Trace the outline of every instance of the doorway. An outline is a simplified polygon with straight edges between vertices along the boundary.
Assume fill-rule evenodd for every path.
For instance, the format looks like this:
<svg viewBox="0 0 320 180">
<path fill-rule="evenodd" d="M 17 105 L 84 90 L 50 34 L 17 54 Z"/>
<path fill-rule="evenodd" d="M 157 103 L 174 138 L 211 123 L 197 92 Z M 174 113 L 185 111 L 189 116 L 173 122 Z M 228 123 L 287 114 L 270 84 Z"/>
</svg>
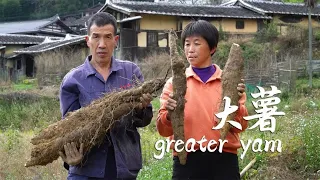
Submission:
<svg viewBox="0 0 320 180">
<path fill-rule="evenodd" d="M 32 57 L 28 56 L 26 58 L 26 77 L 34 77 L 34 61 Z"/>
</svg>

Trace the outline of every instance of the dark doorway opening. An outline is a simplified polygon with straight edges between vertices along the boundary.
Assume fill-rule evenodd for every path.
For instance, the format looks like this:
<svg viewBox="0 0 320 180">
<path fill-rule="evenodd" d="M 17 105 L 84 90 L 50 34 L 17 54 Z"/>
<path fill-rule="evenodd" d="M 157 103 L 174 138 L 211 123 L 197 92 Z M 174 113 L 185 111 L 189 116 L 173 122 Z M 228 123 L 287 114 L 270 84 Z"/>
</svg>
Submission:
<svg viewBox="0 0 320 180">
<path fill-rule="evenodd" d="M 32 57 L 26 57 L 26 76 L 29 77 L 34 77 L 34 61 Z"/>
</svg>

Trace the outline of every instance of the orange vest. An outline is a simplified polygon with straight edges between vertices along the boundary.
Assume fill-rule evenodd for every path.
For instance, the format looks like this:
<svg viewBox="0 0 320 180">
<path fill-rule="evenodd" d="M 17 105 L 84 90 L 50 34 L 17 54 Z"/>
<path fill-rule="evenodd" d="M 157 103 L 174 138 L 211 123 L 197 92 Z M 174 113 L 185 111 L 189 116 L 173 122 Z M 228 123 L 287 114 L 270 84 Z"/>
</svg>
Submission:
<svg viewBox="0 0 320 180">
<path fill-rule="evenodd" d="M 222 98 L 222 85 L 221 80 L 222 70 L 216 65 L 214 65 L 216 70 L 214 74 L 208 79 L 206 83 L 202 82 L 198 75 L 192 70 L 191 66 L 186 69 L 187 87 L 185 98 L 186 100 L 184 112 L 184 126 L 185 144 L 188 139 L 193 138 L 197 141 L 201 140 L 203 136 L 208 140 L 202 143 L 202 146 L 207 146 L 209 141 L 212 140 L 219 142 L 220 134 L 220 130 L 213 130 L 212 128 L 217 126 L 220 120 L 214 115 L 218 113 Z M 238 102 L 237 116 L 233 119 L 242 125 L 242 130 L 231 128 L 230 132 L 227 134 L 226 139 L 228 142 L 223 144 L 223 151 L 237 154 L 237 149 L 241 146 L 240 144 L 239 133 L 247 128 L 249 122 L 242 118 L 249 115 L 245 106 L 246 97 L 245 93 Z M 166 83 L 160 98 L 160 107 L 157 119 L 157 130 L 161 136 L 173 138 L 173 131 L 171 121 L 168 121 L 166 117 L 168 112 L 165 107 L 165 103 L 169 96 L 169 94 L 173 92 L 172 81 L 171 77 Z M 196 150 L 200 148 L 197 142 L 194 146 Z M 216 143 L 209 147 L 213 150 L 217 145 Z M 231 105 L 237 105 L 232 102 Z M 174 150 L 174 155 L 177 155 Z M 171 150 L 173 147 L 172 143 Z"/>
</svg>

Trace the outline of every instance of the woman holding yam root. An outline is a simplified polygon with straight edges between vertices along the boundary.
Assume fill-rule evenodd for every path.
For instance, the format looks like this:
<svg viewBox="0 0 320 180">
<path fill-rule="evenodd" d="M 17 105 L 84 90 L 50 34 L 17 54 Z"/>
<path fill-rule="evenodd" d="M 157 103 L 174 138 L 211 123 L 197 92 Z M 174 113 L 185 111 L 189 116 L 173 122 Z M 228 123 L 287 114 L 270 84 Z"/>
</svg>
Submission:
<svg viewBox="0 0 320 180">
<path fill-rule="evenodd" d="M 178 157 L 173 144 L 170 145 L 173 150 L 173 174 L 172 179 L 179 180 L 191 179 L 198 180 L 204 179 L 211 180 L 229 180 L 240 179 L 237 153 L 237 149 L 240 148 L 240 144 L 239 133 L 247 128 L 248 122 L 242 118 L 248 115 L 247 110 L 244 104 L 246 100 L 244 80 L 240 80 L 232 86 L 237 90 L 238 100 L 238 108 L 233 121 L 238 122 L 242 127 L 241 131 L 233 126 L 226 136 L 224 141 L 219 141 L 220 135 L 220 131 L 213 128 L 219 124 L 219 119 L 214 115 L 219 113 L 219 108 L 223 100 L 222 96 L 223 92 L 222 87 L 223 82 L 222 75 L 222 71 L 216 64 L 212 64 L 212 56 L 215 52 L 217 47 L 219 36 L 217 29 L 207 21 L 199 20 L 188 24 L 183 31 L 181 37 L 184 48 L 185 55 L 190 65 L 185 71 L 186 81 L 186 88 L 183 120 L 184 138 L 184 143 L 193 138 L 198 143 L 189 145 L 193 145 L 194 151 L 188 151 L 185 165 L 180 164 Z M 161 105 L 157 120 L 157 129 L 161 136 L 173 138 L 174 132 L 172 118 L 169 114 L 177 108 L 177 100 L 173 98 L 173 86 L 179 86 L 179 84 L 173 84 L 172 78 L 167 81 L 160 98 Z M 200 146 L 207 147 L 210 140 L 218 143 L 213 143 L 209 146 L 211 150 L 217 148 L 215 152 L 204 150 Z M 222 150 L 220 153 L 218 149 Z"/>
<path fill-rule="evenodd" d="M 121 89 L 127 89 L 134 86 L 135 81 L 143 81 L 143 77 L 139 68 L 134 63 L 127 61 L 121 61 L 113 58 L 113 52 L 119 38 L 116 32 L 117 30 L 116 20 L 111 14 L 105 13 L 97 13 L 90 18 L 88 22 L 88 35 L 86 39 L 91 54 L 82 65 L 70 71 L 64 78 L 61 87 L 60 96 L 61 112 L 64 117 L 69 112 L 74 111 L 86 106 L 95 100 L 107 93 Z M 64 145 L 64 150 L 59 153 L 64 162 L 65 167 L 69 170 L 68 179 L 73 180 L 104 179 L 110 180 L 123 179 L 136 179 L 138 173 L 142 165 L 140 142 L 140 137 L 136 127 L 148 126 L 153 116 L 151 104 L 152 96 L 149 94 L 143 94 L 141 98 L 141 104 L 131 112 L 115 122 L 113 128 L 105 132 L 105 137 L 103 141 L 99 146 L 95 145 L 88 153 L 83 154 L 83 143 L 79 147 L 79 142 L 72 142 Z M 99 113 L 103 114 L 103 109 L 98 109 Z M 113 104 L 118 102 L 109 102 Z"/>
</svg>

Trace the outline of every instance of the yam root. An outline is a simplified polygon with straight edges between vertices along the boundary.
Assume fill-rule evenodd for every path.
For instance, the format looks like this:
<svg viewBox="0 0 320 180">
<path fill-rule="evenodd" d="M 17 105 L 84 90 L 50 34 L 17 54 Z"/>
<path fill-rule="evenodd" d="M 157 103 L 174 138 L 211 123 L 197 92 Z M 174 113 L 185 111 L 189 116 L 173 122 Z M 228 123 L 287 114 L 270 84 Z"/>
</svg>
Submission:
<svg viewBox="0 0 320 180">
<path fill-rule="evenodd" d="M 64 120 L 59 121 L 49 126 L 32 139 L 31 142 L 34 146 L 31 151 L 31 157 L 25 165 L 27 167 L 39 165 L 46 165 L 56 160 L 59 156 L 58 152 L 63 150 L 63 145 L 70 142 L 76 142 L 78 148 L 82 142 L 84 145 L 84 153 L 88 152 L 94 146 L 102 143 L 106 133 L 112 126 L 114 122 L 130 112 L 139 105 L 141 95 L 147 93 L 151 94 L 163 88 L 166 79 L 156 79 L 144 83 L 142 85 L 131 89 L 110 93 L 99 99 L 94 101 L 89 105 L 73 112 L 67 114 Z"/>
<path fill-rule="evenodd" d="M 174 111 L 169 111 L 169 114 L 171 119 L 175 141 L 180 140 L 185 141 L 184 132 L 184 109 L 185 105 L 186 83 L 186 79 L 185 72 L 186 68 L 184 60 L 181 57 L 178 52 L 176 43 L 177 35 L 173 32 L 175 31 L 170 31 L 170 56 L 173 75 L 172 83 L 173 85 L 173 97 L 177 102 L 177 106 Z M 178 156 L 179 158 L 180 164 L 185 165 L 187 157 L 187 153 L 184 148 L 181 145 L 177 147 L 180 149 L 184 149 L 180 152 L 178 152 Z"/>
<path fill-rule="evenodd" d="M 230 51 L 228 59 L 222 73 L 222 91 L 223 91 L 221 100 L 225 97 L 229 97 L 231 100 L 231 105 L 238 105 L 239 97 L 237 87 L 238 85 L 244 77 L 244 60 L 243 60 L 241 47 L 237 44 L 233 43 L 231 48 Z M 220 137 L 223 141 L 232 126 L 228 123 L 226 122 L 220 131 Z M 229 115 L 228 114 L 227 120 L 234 120 L 237 111 L 233 113 Z M 220 103 L 219 112 L 224 112 L 225 103 L 224 101 Z"/>
</svg>

